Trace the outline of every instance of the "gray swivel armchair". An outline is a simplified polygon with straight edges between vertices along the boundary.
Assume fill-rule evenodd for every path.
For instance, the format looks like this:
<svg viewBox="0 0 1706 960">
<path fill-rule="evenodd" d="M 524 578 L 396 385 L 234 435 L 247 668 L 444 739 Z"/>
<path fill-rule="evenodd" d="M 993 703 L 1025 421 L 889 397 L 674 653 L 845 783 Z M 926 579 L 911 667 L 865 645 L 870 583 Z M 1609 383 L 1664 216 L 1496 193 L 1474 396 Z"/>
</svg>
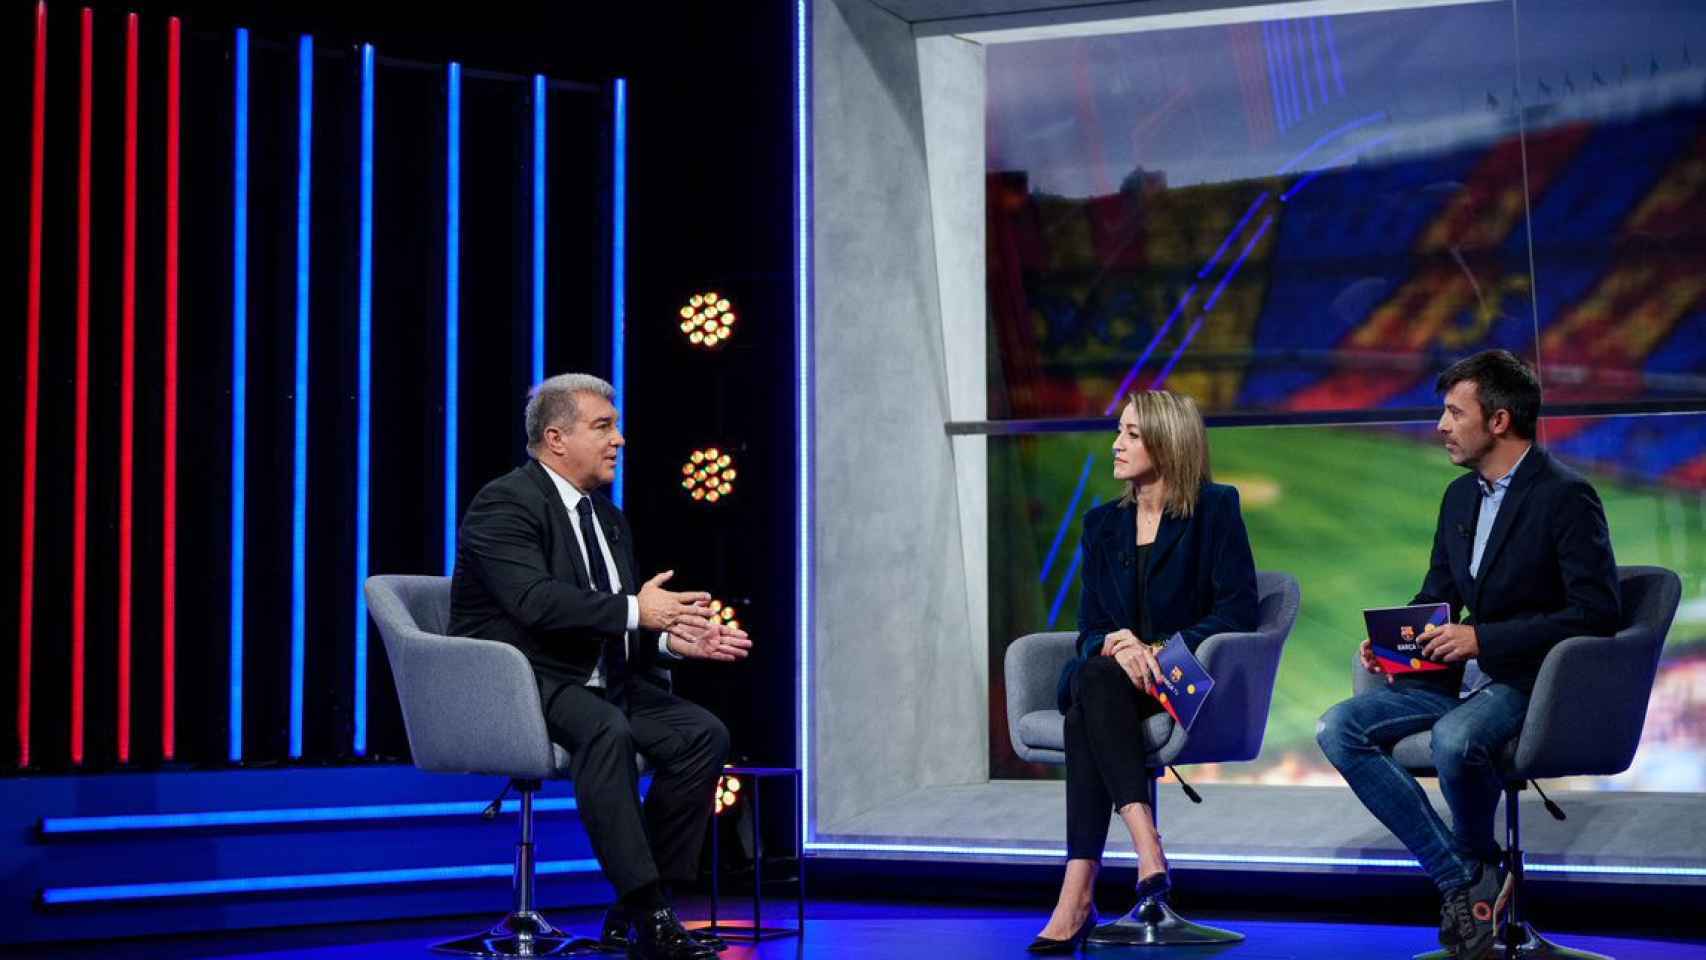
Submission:
<svg viewBox="0 0 1706 960">
<path fill-rule="evenodd" d="M 365 585 L 366 601 L 385 643 L 415 766 L 428 771 L 484 774 L 510 778 L 505 794 L 512 788 L 520 795 L 520 830 L 514 871 L 515 909 L 492 929 L 434 945 L 441 952 L 490 957 L 548 956 L 599 950 L 599 941 L 569 936 L 552 927 L 534 908 L 533 799 L 543 779 L 568 776 L 568 753 L 549 740 L 533 672 L 523 653 L 506 643 L 446 635 L 450 608 L 450 582 L 445 576 L 370 576 Z M 502 795 L 484 813 L 489 818 L 497 814 Z"/>
<path fill-rule="evenodd" d="M 1216 684 L 1190 732 L 1174 724 L 1170 717 L 1161 713 L 1146 722 L 1143 747 L 1148 768 L 1156 771 L 1176 764 L 1249 761 L 1260 753 L 1283 645 L 1297 619 L 1302 595 L 1296 578 L 1281 572 L 1258 572 L 1258 626 L 1254 632 L 1217 634 L 1207 638 L 1195 653 Z M 1076 632 L 1053 632 L 1024 635 L 1009 646 L 1004 659 L 1009 733 L 1015 753 L 1028 762 L 1064 764 L 1064 718 L 1056 708 L 1056 684 L 1061 671 L 1076 653 Z M 1243 940 L 1243 934 L 1192 923 L 1176 914 L 1164 900 L 1144 900 L 1120 923 L 1125 933 L 1118 942 L 1153 944 L 1225 943 Z M 1157 782 L 1150 779 L 1150 805 L 1159 825 Z M 1184 789 L 1194 803 L 1202 800 L 1188 785 Z"/>
<path fill-rule="evenodd" d="M 1544 659 L 1520 734 L 1507 745 L 1502 758 L 1505 780 L 1506 856 L 1512 891 L 1494 955 L 1509 958 L 1549 957 L 1610 960 L 1602 955 L 1554 945 L 1522 919 L 1523 853 L 1520 844 L 1519 792 L 1541 778 L 1617 774 L 1629 768 L 1638 745 L 1662 649 L 1680 600 L 1681 580 L 1671 570 L 1654 566 L 1627 566 L 1617 568 L 1623 624 L 1613 637 L 1570 637 L 1553 648 Z M 1435 776 L 1431 732 L 1419 732 L 1396 742 L 1390 752 L 1395 760 L 1416 775 Z M 1368 673 L 1353 654 L 1353 685 L 1358 694 L 1384 683 L 1380 675 Z M 1550 815 L 1565 820 L 1564 811 L 1541 792 Z M 1446 951 L 1432 951 L 1417 958 L 1447 958 Z M 1593 704 L 1592 712 L 1583 712 L 1582 704 Z"/>
</svg>

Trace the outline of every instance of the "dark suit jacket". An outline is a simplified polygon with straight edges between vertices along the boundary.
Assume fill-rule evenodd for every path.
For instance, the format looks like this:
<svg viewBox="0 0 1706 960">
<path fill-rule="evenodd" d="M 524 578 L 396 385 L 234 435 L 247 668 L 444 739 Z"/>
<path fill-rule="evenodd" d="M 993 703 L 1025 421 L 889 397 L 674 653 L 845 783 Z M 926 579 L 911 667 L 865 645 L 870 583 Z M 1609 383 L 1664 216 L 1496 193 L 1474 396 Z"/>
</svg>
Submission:
<svg viewBox="0 0 1706 960">
<path fill-rule="evenodd" d="M 1467 607 L 1478 638 L 1480 667 L 1493 680 L 1532 691 L 1543 658 L 1559 641 L 1575 635 L 1605 636 L 1617 632 L 1620 618 L 1616 568 L 1603 507 L 1592 485 L 1535 444 L 1520 465 L 1500 505 L 1476 578 L 1469 571 L 1482 497 L 1475 472 L 1468 473 L 1449 484 L 1443 497 L 1428 574 L 1412 603 L 1448 602 L 1455 622 Z M 1437 673 L 1405 675 L 1423 682 L 1461 683 L 1461 669 Z"/>
<path fill-rule="evenodd" d="M 1257 626 L 1257 593 L 1254 562 L 1235 487 L 1205 482 L 1192 516 L 1187 519 L 1164 514 L 1147 557 L 1147 602 L 1155 637 L 1142 637 L 1146 641 L 1164 640 L 1178 631 L 1193 652 L 1211 634 L 1254 630 Z M 1106 634 L 1121 628 L 1137 630 L 1135 603 L 1136 506 L 1115 501 L 1092 509 L 1084 517 L 1082 539 L 1082 591 L 1080 596 L 1078 654 L 1061 673 L 1056 696 L 1062 714 L 1070 707 L 1071 678 L 1091 656 L 1097 656 Z"/>
<path fill-rule="evenodd" d="M 636 594 L 631 532 L 623 514 L 603 493 L 589 493 L 619 573 L 620 593 L 593 592 L 568 512 L 544 467 L 534 460 L 485 485 L 470 503 L 459 528 L 457 557 L 451 588 L 450 633 L 511 643 L 530 659 L 544 694 L 566 684 L 584 684 L 597 664 L 604 641 L 625 631 L 628 615 L 627 595 Z M 635 677 L 645 676 L 656 659 L 658 632 L 639 629 L 629 638 L 630 669 Z M 599 559 L 595 538 L 587 537 L 588 555 Z"/>
</svg>

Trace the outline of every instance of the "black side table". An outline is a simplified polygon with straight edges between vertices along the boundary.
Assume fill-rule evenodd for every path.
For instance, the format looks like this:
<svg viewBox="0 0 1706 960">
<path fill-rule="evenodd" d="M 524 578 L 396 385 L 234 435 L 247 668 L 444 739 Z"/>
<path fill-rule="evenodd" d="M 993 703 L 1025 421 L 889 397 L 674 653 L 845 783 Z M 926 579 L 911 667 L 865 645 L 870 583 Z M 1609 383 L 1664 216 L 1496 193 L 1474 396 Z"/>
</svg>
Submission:
<svg viewBox="0 0 1706 960">
<path fill-rule="evenodd" d="M 712 879 L 709 923 L 688 925 L 715 933 L 727 940 L 754 942 L 767 939 L 802 935 L 804 923 L 805 887 L 805 863 L 802 833 L 798 812 L 800 806 L 801 774 L 799 768 L 785 767 L 728 766 L 724 768 L 723 775 L 747 778 L 750 783 L 754 848 L 754 873 L 751 921 L 720 922 L 718 912 L 720 893 L 720 843 L 715 814 L 712 814 Z M 765 887 L 762 806 L 762 784 L 764 779 L 785 778 L 791 780 L 794 815 L 793 849 L 796 877 L 783 877 L 767 881 L 772 885 L 793 881 L 795 885 L 796 926 L 792 928 L 761 926 L 762 896 Z"/>
</svg>

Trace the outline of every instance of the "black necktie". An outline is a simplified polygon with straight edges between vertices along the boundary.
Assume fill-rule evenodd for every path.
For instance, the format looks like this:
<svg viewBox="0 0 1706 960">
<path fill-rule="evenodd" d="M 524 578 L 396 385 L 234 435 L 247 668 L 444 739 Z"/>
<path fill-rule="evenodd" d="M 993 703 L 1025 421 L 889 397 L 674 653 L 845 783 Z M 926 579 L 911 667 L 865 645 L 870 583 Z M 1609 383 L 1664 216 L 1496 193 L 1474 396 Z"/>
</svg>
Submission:
<svg viewBox="0 0 1706 960">
<path fill-rule="evenodd" d="M 596 592 L 614 593 L 596 530 L 596 523 L 591 498 L 583 496 L 577 506 L 580 530 L 585 544 L 591 585 Z M 603 642 L 603 654 L 606 689 L 610 700 L 620 706 L 626 702 L 628 667 L 625 634 L 619 633 Z"/>
</svg>

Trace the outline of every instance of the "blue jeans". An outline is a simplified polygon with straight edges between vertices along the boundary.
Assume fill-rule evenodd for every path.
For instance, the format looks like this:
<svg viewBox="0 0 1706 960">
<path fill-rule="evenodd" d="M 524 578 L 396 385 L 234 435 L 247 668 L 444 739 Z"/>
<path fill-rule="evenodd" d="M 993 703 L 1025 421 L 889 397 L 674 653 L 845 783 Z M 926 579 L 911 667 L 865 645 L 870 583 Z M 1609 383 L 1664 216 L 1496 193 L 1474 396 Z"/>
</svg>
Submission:
<svg viewBox="0 0 1706 960">
<path fill-rule="evenodd" d="M 1505 684 L 1491 683 L 1464 700 L 1443 690 L 1401 682 L 1339 702 L 1323 716 L 1316 736 L 1322 750 L 1370 812 L 1410 850 L 1442 893 L 1472 883 L 1479 863 L 1495 863 L 1501 850 L 1493 834 L 1493 819 L 1505 784 L 1498 767 L 1505 744 L 1521 730 L 1530 694 Z M 1388 750 L 1405 736 L 1431 729 L 1433 760 L 1454 825 L 1448 830 L 1414 776 L 1392 758 Z"/>
</svg>

